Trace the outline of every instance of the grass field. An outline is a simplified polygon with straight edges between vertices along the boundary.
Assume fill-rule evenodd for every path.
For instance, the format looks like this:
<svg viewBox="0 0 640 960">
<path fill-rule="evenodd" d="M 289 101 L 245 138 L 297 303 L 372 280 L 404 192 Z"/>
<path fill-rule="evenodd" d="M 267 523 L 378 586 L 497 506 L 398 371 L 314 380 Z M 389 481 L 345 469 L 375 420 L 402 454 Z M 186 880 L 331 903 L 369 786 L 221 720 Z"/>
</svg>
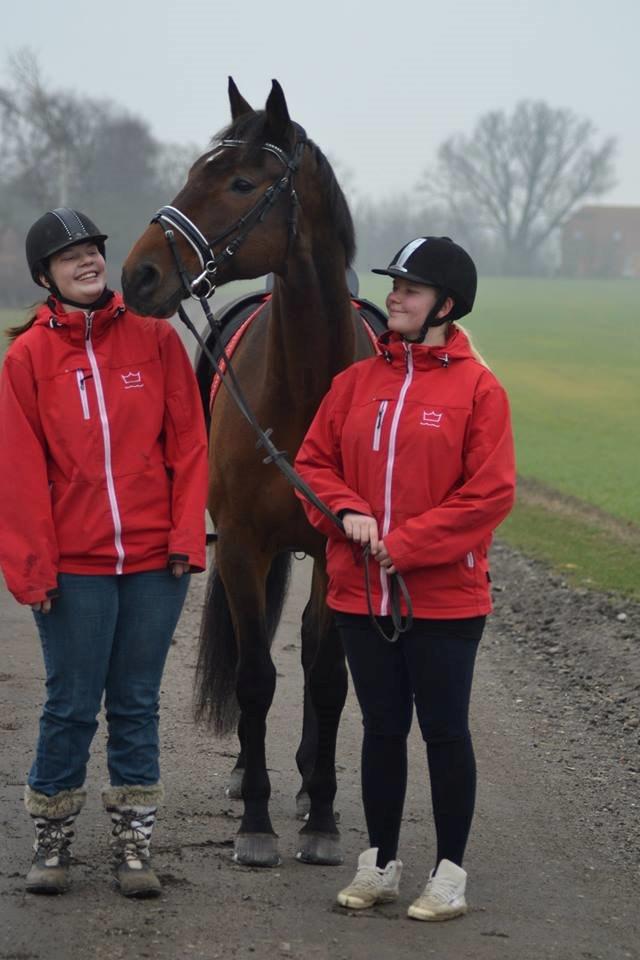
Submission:
<svg viewBox="0 0 640 960">
<path fill-rule="evenodd" d="M 513 414 L 519 473 L 523 480 L 517 509 L 501 529 L 501 536 L 564 571 L 569 579 L 640 598 L 640 281 L 482 278 L 476 307 L 466 324 L 476 344 L 510 393 Z M 360 294 L 383 305 L 389 284 L 385 278 L 363 274 Z M 17 322 L 23 315 L 15 311 L 0 311 L 1 327 Z M 226 290 L 214 302 L 218 307 Z"/>
</svg>

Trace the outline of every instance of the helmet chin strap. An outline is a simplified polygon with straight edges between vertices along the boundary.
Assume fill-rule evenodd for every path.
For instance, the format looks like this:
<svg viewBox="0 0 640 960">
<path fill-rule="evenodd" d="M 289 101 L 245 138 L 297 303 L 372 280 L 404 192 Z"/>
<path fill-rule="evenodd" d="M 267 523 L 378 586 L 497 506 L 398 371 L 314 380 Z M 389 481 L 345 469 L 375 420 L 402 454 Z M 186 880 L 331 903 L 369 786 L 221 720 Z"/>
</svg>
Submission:
<svg viewBox="0 0 640 960">
<path fill-rule="evenodd" d="M 113 296 L 113 292 L 106 285 L 103 289 L 99 296 L 90 303 L 77 301 L 67 297 L 62 294 L 56 285 L 48 271 L 43 274 L 47 282 L 47 290 L 60 302 L 81 309 L 91 311 L 101 308 L 106 305 Z"/>
<path fill-rule="evenodd" d="M 437 315 L 444 305 L 450 294 L 448 290 L 442 289 L 429 313 L 418 334 L 415 338 L 411 338 L 405 337 L 404 339 L 410 342 L 419 344 L 423 343 L 428 332 L 429 328 L 441 326 L 450 320 L 449 314 L 439 319 Z"/>
</svg>

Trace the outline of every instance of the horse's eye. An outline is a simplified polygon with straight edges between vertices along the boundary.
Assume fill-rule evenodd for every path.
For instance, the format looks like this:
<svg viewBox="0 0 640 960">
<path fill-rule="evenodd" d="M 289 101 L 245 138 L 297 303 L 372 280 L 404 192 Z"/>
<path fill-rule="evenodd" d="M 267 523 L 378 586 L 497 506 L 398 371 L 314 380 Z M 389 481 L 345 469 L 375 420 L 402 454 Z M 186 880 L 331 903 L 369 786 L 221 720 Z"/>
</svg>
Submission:
<svg viewBox="0 0 640 960">
<path fill-rule="evenodd" d="M 246 179 L 242 178 L 236 178 L 231 185 L 231 189 L 236 192 L 243 193 L 249 193 L 255 189 L 255 185 L 250 181 Z"/>
</svg>

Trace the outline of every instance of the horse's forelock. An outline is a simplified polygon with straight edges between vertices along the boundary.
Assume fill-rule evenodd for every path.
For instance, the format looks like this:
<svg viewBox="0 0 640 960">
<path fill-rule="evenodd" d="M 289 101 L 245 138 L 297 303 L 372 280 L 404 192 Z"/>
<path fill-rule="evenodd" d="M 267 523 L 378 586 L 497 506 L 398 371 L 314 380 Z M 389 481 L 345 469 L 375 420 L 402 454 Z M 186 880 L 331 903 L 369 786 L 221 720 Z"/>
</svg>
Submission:
<svg viewBox="0 0 640 960">
<path fill-rule="evenodd" d="M 253 148 L 261 147 L 264 142 L 265 136 L 266 116 L 265 111 L 255 111 L 249 114 L 244 114 L 217 132 L 212 138 L 211 144 L 214 145 L 225 139 L 245 141 L 248 147 Z"/>
</svg>

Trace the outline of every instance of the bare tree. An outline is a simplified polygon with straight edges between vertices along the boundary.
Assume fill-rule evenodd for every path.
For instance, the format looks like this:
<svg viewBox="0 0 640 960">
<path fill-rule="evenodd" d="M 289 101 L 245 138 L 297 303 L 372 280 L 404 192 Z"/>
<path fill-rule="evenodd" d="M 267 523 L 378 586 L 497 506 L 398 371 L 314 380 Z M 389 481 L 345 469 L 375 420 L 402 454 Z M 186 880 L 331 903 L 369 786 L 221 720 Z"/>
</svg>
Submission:
<svg viewBox="0 0 640 960">
<path fill-rule="evenodd" d="M 389 263 L 396 251 L 416 236 L 444 233 L 443 211 L 428 209 L 415 196 L 398 195 L 377 200 L 365 197 L 357 202 L 352 210 L 357 232 L 358 247 L 357 264 L 360 270 L 367 271 L 374 267 L 380 267 Z"/>
<path fill-rule="evenodd" d="M 2 174 L 4 180 L 10 179 L 14 190 L 27 196 L 39 207 L 69 204 L 70 193 L 81 172 L 90 162 L 95 134 L 104 118 L 105 105 L 78 98 L 70 93 L 50 90 L 42 78 L 37 61 L 31 51 L 23 50 L 8 60 L 13 86 L 0 88 L 0 133 L 2 145 Z"/>
<path fill-rule="evenodd" d="M 203 146 L 190 142 L 183 144 L 169 142 L 171 143 L 160 143 L 155 162 L 155 176 L 159 187 L 163 191 L 164 203 L 168 201 L 175 196 L 186 181 L 190 167 L 203 152 Z"/>
<path fill-rule="evenodd" d="M 503 111 L 493 111 L 482 116 L 471 136 L 453 135 L 439 147 L 437 167 L 420 185 L 423 190 L 447 203 L 453 219 L 461 222 L 475 211 L 475 229 L 493 234 L 502 247 L 502 267 L 505 273 L 534 273 L 543 247 L 555 230 L 565 222 L 581 201 L 604 193 L 613 186 L 615 140 L 610 138 L 596 144 L 593 124 L 566 109 L 555 109 L 540 101 L 522 101 L 509 116 Z"/>
<path fill-rule="evenodd" d="M 88 99 L 75 92 L 55 89 L 43 78 L 36 57 L 25 49 L 8 60 L 9 83 L 0 87 L 0 242 L 16 247 L 15 237 L 23 237 L 31 222 L 47 209 L 68 205 L 85 210 L 109 235 L 109 263 L 114 281 L 120 262 L 155 210 L 170 199 L 185 180 L 190 160 L 201 152 L 191 145 L 186 147 L 163 145 L 154 138 L 147 123 L 112 102 Z M 5 302 L 29 291 L 29 278 L 25 270 L 24 284 L 10 273 L 0 288 L 0 296 Z"/>
</svg>

